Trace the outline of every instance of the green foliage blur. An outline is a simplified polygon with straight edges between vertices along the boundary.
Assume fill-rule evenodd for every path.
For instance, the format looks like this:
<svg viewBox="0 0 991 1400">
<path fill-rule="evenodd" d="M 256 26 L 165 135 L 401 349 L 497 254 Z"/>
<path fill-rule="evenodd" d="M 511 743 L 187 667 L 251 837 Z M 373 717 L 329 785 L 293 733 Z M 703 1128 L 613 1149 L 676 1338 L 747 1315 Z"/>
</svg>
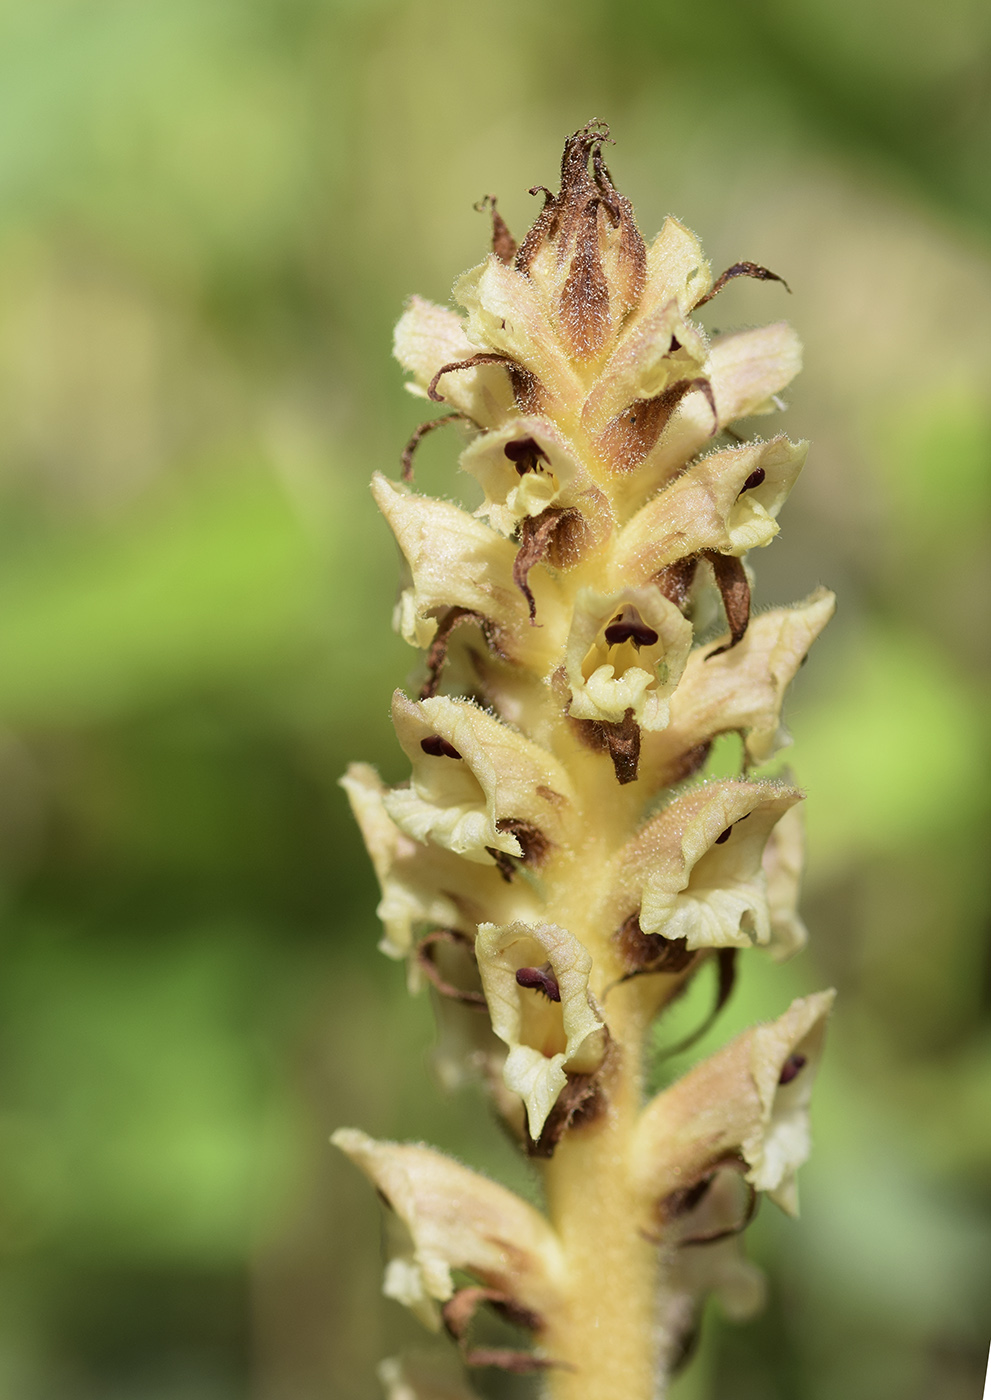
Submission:
<svg viewBox="0 0 991 1400">
<path fill-rule="evenodd" d="M 424 1137 L 528 1191 L 534 1189 L 476 1098 L 444 1099 L 429 1076 L 430 1005 L 407 999 L 401 969 L 376 953 L 375 886 L 335 780 L 352 757 L 401 777 L 387 706 L 413 659 L 388 628 L 398 559 L 366 489 L 373 468 L 391 472 L 419 413 L 389 355 L 391 327 L 411 291 L 445 301 L 454 276 L 483 256 L 488 231 L 473 202 L 492 191 L 517 235 L 534 215 L 527 186 L 553 182 L 563 136 L 594 115 L 609 119 L 618 142 L 610 165 L 649 237 L 671 211 L 700 233 L 717 269 L 745 257 L 775 268 L 792 286 L 733 283 L 709 311 L 718 329 L 789 316 L 808 349 L 784 428 L 815 443 L 775 545 L 757 560 L 759 605 L 791 601 L 828 582 L 841 605 L 791 697 L 792 766 L 808 790 L 810 951 L 783 969 L 749 957 L 735 1003 L 702 1049 L 822 984 L 840 988 L 798 1225 L 763 1210 L 750 1244 L 773 1278 L 767 1317 L 744 1329 L 707 1315 L 699 1357 L 675 1388 L 678 1400 L 976 1400 L 991 1332 L 991 981 L 987 898 L 988 472 L 991 293 L 991 10 L 979 0 L 615 0 L 614 4 L 440 0 L 1 0 L 0 37 L 0 1400 L 372 1400 L 377 1359 L 420 1336 L 379 1290 L 378 1208 L 371 1191 L 325 1141 L 342 1122 L 382 1135 Z M 454 443 L 436 435 L 417 463 L 424 490 L 454 492 Z M 532 1396 L 530 1382 L 480 1376 L 485 1396 Z"/>
</svg>

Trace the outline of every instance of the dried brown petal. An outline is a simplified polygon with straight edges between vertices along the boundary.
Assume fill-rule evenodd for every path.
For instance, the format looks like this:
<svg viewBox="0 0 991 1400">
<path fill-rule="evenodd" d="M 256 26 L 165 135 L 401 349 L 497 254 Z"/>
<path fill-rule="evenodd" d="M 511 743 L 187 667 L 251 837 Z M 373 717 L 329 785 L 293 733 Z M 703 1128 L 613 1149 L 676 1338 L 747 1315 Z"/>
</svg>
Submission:
<svg viewBox="0 0 991 1400">
<path fill-rule="evenodd" d="M 597 448 L 615 471 L 630 472 L 640 465 L 654 447 L 681 401 L 690 393 L 700 391 L 705 395 L 712 411 L 714 433 L 719 427 L 712 389 L 707 377 L 676 380 L 653 398 L 635 400 L 609 423 L 598 436 Z"/>
<path fill-rule="evenodd" d="M 613 763 L 617 781 L 622 785 L 635 781 L 637 777 L 641 744 L 641 727 L 637 722 L 632 709 L 628 709 L 623 721 L 619 723 L 601 722 L 601 729 L 605 743 Z"/>
<path fill-rule="evenodd" d="M 742 261 L 733 265 L 719 276 L 706 296 L 699 300 L 695 306 L 696 310 L 708 303 L 722 290 L 729 281 L 741 276 L 746 276 L 761 280 L 772 280 L 780 282 L 790 294 L 790 288 L 783 278 L 766 268 L 750 261 Z"/>
<path fill-rule="evenodd" d="M 437 693 L 446 659 L 451 636 L 458 627 L 465 624 L 475 624 L 480 628 L 487 643 L 493 647 L 495 629 L 491 621 L 473 610 L 461 607 L 452 607 L 438 620 L 438 627 L 431 642 L 426 659 L 427 678 L 419 693 L 420 700 L 430 698 Z"/>
<path fill-rule="evenodd" d="M 496 197 L 492 195 L 485 195 L 474 208 L 481 213 L 486 207 L 490 208 L 492 225 L 491 243 L 492 251 L 503 264 L 511 264 L 518 247 L 498 209 Z"/>
<path fill-rule="evenodd" d="M 647 934 L 641 929 L 637 913 L 633 913 L 624 922 L 614 936 L 621 960 L 628 969 L 625 979 L 647 973 L 674 973 L 684 971 L 699 955 L 687 949 L 687 939 L 681 938 L 670 940 L 659 934 Z"/>
<path fill-rule="evenodd" d="M 568 1130 L 594 1121 L 605 1108 L 605 1099 L 602 1090 L 602 1070 L 592 1074 L 571 1074 L 552 1108 L 537 1141 L 527 1140 L 526 1144 L 529 1157 L 540 1159 L 552 1158 L 556 1147 Z"/>
<path fill-rule="evenodd" d="M 703 555 L 711 564 L 722 599 L 730 631 L 730 641 L 708 652 L 707 659 L 720 655 L 736 646 L 746 633 L 750 614 L 750 589 L 742 559 L 712 551 L 704 551 Z"/>
<path fill-rule="evenodd" d="M 663 595 L 684 611 L 688 603 L 692 586 L 699 561 L 699 555 L 690 555 L 665 567 L 656 575 L 655 580 Z"/>
<path fill-rule="evenodd" d="M 479 1008 L 485 1008 L 486 1002 L 482 992 L 459 988 L 445 979 L 441 974 L 433 958 L 432 951 L 438 944 L 445 943 L 466 949 L 473 957 L 471 945 L 466 936 L 453 929 L 437 929 L 425 935 L 417 944 L 416 955 L 419 968 L 435 988 L 445 997 Z"/>
<path fill-rule="evenodd" d="M 428 386 L 427 392 L 430 399 L 435 402 L 444 402 L 444 396 L 437 392 L 437 386 L 441 378 L 446 374 L 489 364 L 505 364 L 507 368 L 515 363 L 507 356 L 502 354 L 486 352 L 480 352 L 461 360 L 444 364 L 435 373 Z"/>
<path fill-rule="evenodd" d="M 537 516 L 524 518 L 520 525 L 520 543 L 513 569 L 514 581 L 527 600 L 531 622 L 536 618 L 536 603 L 528 584 L 530 570 L 546 558 L 557 567 L 566 568 L 577 562 L 587 534 L 582 516 L 577 510 L 550 507 Z"/>
<path fill-rule="evenodd" d="M 600 257 L 598 220 L 599 200 L 591 199 L 584 208 L 578 233 L 577 242 L 568 277 L 562 289 L 560 301 L 560 322 L 564 338 L 573 356 L 583 360 L 591 359 L 602 347 L 609 329 L 609 292 Z"/>
</svg>

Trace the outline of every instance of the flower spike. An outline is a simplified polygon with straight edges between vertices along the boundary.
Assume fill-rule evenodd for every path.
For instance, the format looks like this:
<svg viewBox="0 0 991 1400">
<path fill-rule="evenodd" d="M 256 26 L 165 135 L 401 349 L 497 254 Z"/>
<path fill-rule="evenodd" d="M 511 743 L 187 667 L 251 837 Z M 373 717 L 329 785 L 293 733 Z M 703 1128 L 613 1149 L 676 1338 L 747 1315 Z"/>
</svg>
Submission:
<svg viewBox="0 0 991 1400">
<path fill-rule="evenodd" d="M 740 260 L 715 279 L 697 236 L 673 217 L 647 242 L 605 159 L 609 128 L 591 120 L 566 139 L 557 190 L 533 186 L 543 205 L 518 244 L 489 196 L 491 248 L 453 287 L 458 311 L 412 297 L 396 328 L 394 349 L 416 397 L 447 412 L 424 420 L 403 451 L 399 482 L 376 473 L 371 489 L 405 561 L 393 625 L 422 658 L 409 695 L 395 691 L 391 718 L 409 766 L 407 781 L 388 787 L 368 765 L 353 764 L 343 781 L 379 881 L 383 952 L 406 962 L 410 990 L 427 989 L 439 1022 L 432 1066 L 445 1089 L 473 1082 L 542 1176 L 548 1215 L 427 1146 L 380 1142 L 347 1128 L 333 1139 L 381 1191 L 391 1210 L 385 1292 L 454 1340 L 466 1365 L 540 1372 L 545 1400 L 660 1400 L 668 1375 L 689 1356 L 709 1294 L 740 1321 L 761 1307 L 765 1282 L 743 1251 L 743 1234 L 765 1194 L 794 1213 L 797 1170 L 810 1151 L 809 1103 L 833 993 L 802 997 L 775 1021 L 748 1029 L 643 1106 L 650 1029 L 700 972 L 716 989 L 705 1023 L 686 1039 L 661 1032 L 670 1053 L 685 1053 L 718 1019 L 753 948 L 779 962 L 801 950 L 807 935 L 798 908 L 802 855 L 801 789 L 788 778 L 752 780 L 788 738 L 781 716 L 787 688 L 835 608 L 822 588 L 794 606 L 761 611 L 752 560 L 778 536 L 780 515 L 809 449 L 775 429 L 751 437 L 746 420 L 778 413 L 802 359 L 797 335 L 785 322 L 709 336 L 696 313 L 738 276 L 783 281 L 759 263 Z M 475 511 L 411 490 L 413 453 L 423 434 L 456 420 Z M 389 1400 L 471 1400 L 461 1373 L 395 1358 L 380 1373 Z M 488 1344 L 480 1320 L 490 1311 L 532 1337 L 531 1350 Z M 739 735 L 738 775 L 706 779 L 713 741 Z"/>
</svg>

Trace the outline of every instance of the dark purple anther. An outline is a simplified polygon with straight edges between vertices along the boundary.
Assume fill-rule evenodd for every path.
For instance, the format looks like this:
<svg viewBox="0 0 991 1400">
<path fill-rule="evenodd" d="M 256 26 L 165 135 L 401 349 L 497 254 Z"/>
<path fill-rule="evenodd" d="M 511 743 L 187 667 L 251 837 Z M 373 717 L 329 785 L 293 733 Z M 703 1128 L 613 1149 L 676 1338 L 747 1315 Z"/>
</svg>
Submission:
<svg viewBox="0 0 991 1400">
<path fill-rule="evenodd" d="M 652 646 L 658 642 L 658 633 L 645 623 L 636 608 L 628 604 L 623 607 L 606 628 L 604 634 L 607 644 L 611 646 L 620 644 L 631 640 L 637 650 L 644 646 Z"/>
<path fill-rule="evenodd" d="M 786 1085 L 796 1078 L 807 1062 L 806 1056 L 794 1052 L 785 1061 L 779 1077 L 779 1085 Z"/>
<path fill-rule="evenodd" d="M 442 736 L 435 734 L 426 737 L 420 741 L 421 749 L 427 754 L 431 756 L 461 759 L 462 755 L 446 740 Z"/>
<path fill-rule="evenodd" d="M 758 466 L 747 478 L 739 494 L 742 494 L 759 486 L 764 482 L 766 474 L 764 468 Z"/>
<path fill-rule="evenodd" d="M 540 968 L 532 967 L 522 967 L 516 971 L 515 975 L 517 984 L 521 987 L 538 991 L 551 1001 L 560 1002 L 560 988 L 549 963 Z"/>
<path fill-rule="evenodd" d="M 528 436 L 524 438 L 510 441 L 504 446 L 504 455 L 515 464 L 517 472 L 521 477 L 528 472 L 536 469 L 538 457 L 549 465 L 549 457 L 533 437 Z"/>
</svg>

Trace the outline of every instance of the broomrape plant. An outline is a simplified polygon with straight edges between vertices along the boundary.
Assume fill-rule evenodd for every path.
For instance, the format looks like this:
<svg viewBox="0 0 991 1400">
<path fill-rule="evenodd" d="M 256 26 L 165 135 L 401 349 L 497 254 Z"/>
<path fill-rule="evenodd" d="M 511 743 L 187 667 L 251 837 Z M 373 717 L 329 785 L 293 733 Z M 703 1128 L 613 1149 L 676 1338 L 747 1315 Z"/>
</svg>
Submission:
<svg viewBox="0 0 991 1400">
<path fill-rule="evenodd" d="M 592 122 L 565 143 L 560 185 L 517 246 L 491 199 L 492 253 L 453 288 L 465 316 L 413 297 L 397 328 L 394 348 L 415 393 L 448 409 L 418 430 L 403 456 L 401 483 L 376 475 L 372 490 L 407 562 L 395 625 L 426 656 L 418 698 L 395 692 L 392 718 L 411 767 L 409 782 L 389 790 L 367 765 L 354 765 L 343 781 L 381 884 L 382 951 L 408 962 L 411 987 L 432 984 L 442 1028 L 437 1066 L 449 1086 L 480 1077 L 509 1131 L 541 1169 L 547 1213 L 426 1145 L 375 1141 L 357 1129 L 339 1129 L 333 1140 L 375 1184 L 391 1213 L 396 1242 L 383 1290 L 456 1339 L 468 1365 L 540 1371 L 550 1400 L 645 1400 L 660 1395 L 695 1333 L 703 1298 L 715 1292 L 729 1316 L 744 1319 L 762 1303 L 762 1277 L 741 1251 L 741 1235 L 762 1192 L 794 1214 L 796 1170 L 809 1154 L 808 1104 L 833 992 L 799 998 L 776 1021 L 750 1028 L 645 1104 L 649 1030 L 707 961 L 716 965 L 717 1011 L 730 993 L 739 949 L 788 958 L 806 938 L 795 908 L 802 856 L 798 789 L 747 775 L 786 741 L 779 722 L 784 691 L 835 607 L 829 592 L 751 617 L 749 552 L 769 544 L 807 449 L 781 435 L 743 440 L 730 425 L 782 407 L 778 396 L 800 368 L 800 342 L 784 322 L 709 339 L 691 317 L 737 275 L 782 281 L 755 263 L 739 262 L 714 280 L 694 234 L 671 217 L 648 248 L 601 155 L 608 128 Z M 475 515 L 411 490 L 414 448 L 425 431 L 455 421 L 468 442 L 460 461 L 485 495 Z M 379 1373 L 392 1400 L 470 1396 L 464 1380 L 393 1359 Z M 472 1345 L 472 1317 L 485 1306 L 533 1335 L 530 1351 Z M 714 738 L 730 732 L 742 738 L 741 777 L 707 781 L 701 776 Z"/>
</svg>

